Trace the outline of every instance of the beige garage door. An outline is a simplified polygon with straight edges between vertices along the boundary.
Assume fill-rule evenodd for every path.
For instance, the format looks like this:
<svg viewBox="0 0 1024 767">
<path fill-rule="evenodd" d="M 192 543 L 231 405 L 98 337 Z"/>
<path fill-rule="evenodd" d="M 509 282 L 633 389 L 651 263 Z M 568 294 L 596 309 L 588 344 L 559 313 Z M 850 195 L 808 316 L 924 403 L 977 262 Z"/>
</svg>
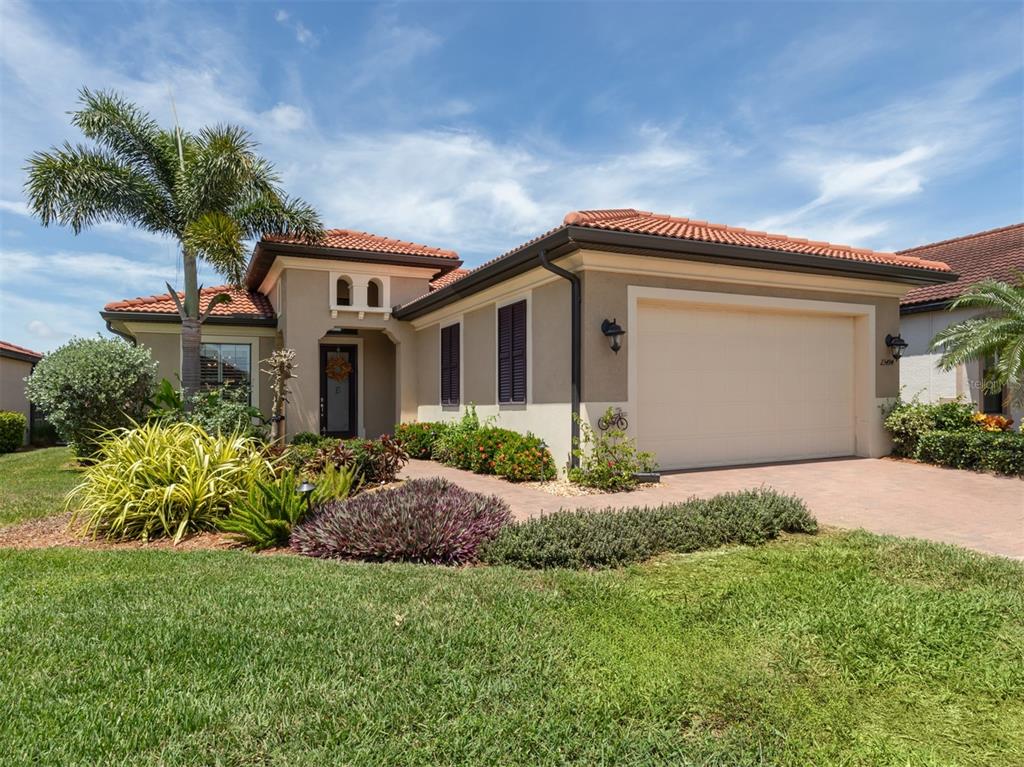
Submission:
<svg viewBox="0 0 1024 767">
<path fill-rule="evenodd" d="M 641 302 L 638 308 L 637 433 L 640 448 L 654 452 L 663 470 L 852 455 L 854 450 L 854 322 L 853 317 L 700 307 L 674 302 Z"/>
</svg>

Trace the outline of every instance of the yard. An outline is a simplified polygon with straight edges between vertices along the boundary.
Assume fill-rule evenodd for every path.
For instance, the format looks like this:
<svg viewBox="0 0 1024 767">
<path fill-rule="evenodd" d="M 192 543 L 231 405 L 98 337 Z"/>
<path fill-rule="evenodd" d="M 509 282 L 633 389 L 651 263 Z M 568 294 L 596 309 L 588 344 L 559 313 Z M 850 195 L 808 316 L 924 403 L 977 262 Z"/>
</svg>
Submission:
<svg viewBox="0 0 1024 767">
<path fill-rule="evenodd" d="M 0 455 L 0 526 L 48 516 L 63 508 L 65 494 L 81 480 L 80 472 L 74 465 L 72 456 L 68 448 L 48 448 Z"/>
<path fill-rule="evenodd" d="M 792 537 L 756 549 L 736 548 L 659 559 L 624 571 L 584 572 L 355 564 L 230 552 L 56 550 L 0 552 L 0 751 L 9 763 L 61 764 L 716 764 L 1021 764 L 1024 754 L 1024 566 L 946 546 L 851 533 Z"/>
</svg>

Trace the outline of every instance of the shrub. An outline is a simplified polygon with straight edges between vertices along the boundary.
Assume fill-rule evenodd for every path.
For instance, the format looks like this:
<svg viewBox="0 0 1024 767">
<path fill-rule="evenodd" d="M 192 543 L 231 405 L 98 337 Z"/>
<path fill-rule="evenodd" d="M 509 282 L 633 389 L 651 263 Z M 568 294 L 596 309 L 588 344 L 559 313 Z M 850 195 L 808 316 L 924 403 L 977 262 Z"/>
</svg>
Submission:
<svg viewBox="0 0 1024 767">
<path fill-rule="evenodd" d="M 23 413 L 16 413 L 12 410 L 0 410 L 0 453 L 12 453 L 20 447 L 25 440 L 25 431 L 28 427 L 28 420 Z"/>
<path fill-rule="evenodd" d="M 915 400 L 910 402 L 900 402 L 895 405 L 885 418 L 884 424 L 892 439 L 894 446 L 894 453 L 906 457 L 916 457 L 919 442 L 923 435 L 935 429 L 950 431 L 976 428 L 972 408 L 968 403 L 954 402 L 938 404 L 926 404 Z"/>
<path fill-rule="evenodd" d="M 480 428 L 480 423 L 474 405 L 470 404 L 458 422 L 448 423 L 434 444 L 432 456 L 436 461 L 461 468 L 468 468 L 468 458 L 473 436 Z"/>
<path fill-rule="evenodd" d="M 305 468 L 315 474 L 320 474 L 329 463 L 339 467 L 352 467 L 364 484 L 384 484 L 396 481 L 398 473 L 408 460 L 408 456 L 400 444 L 393 438 L 386 434 L 376 440 L 322 440 L 313 457 L 306 463 Z"/>
<path fill-rule="evenodd" d="M 708 500 L 692 499 L 683 503 L 651 508 L 608 509 L 596 511 L 560 511 L 505 527 L 481 552 L 480 559 L 486 563 L 531 568 L 563 567 L 580 569 L 614 567 L 641 561 L 665 552 L 683 553 L 734 543 L 755 545 L 776 537 L 781 531 L 815 533 L 818 525 L 801 500 L 766 488 L 719 495 Z"/>
<path fill-rule="evenodd" d="M 59 435 L 53 425 L 37 413 L 31 428 L 30 442 L 34 447 L 50 447 L 56 445 L 59 440 Z"/>
<path fill-rule="evenodd" d="M 151 421 L 129 429 L 119 429 L 106 433 L 100 445 L 102 458 L 86 470 L 83 482 L 70 493 L 68 502 L 79 502 L 71 523 L 89 536 L 125 539 L 172 536 L 177 544 L 186 534 L 215 529 L 234 502 L 246 494 L 253 483 L 269 476 L 271 469 L 255 440 L 234 435 L 210 435 L 197 425 L 186 423 L 163 424 Z"/>
<path fill-rule="evenodd" d="M 917 457 L 924 461 L 955 468 L 990 471 L 1013 476 L 1024 476 L 1024 434 L 1015 432 L 989 431 L 978 429 L 954 431 L 933 430 L 923 435 L 919 442 Z"/>
<path fill-rule="evenodd" d="M 191 408 L 186 419 L 212 434 L 220 433 L 240 435 L 265 440 L 267 436 L 266 420 L 259 409 L 250 404 L 250 393 L 247 386 L 225 386 L 196 393 L 190 400 Z"/>
<path fill-rule="evenodd" d="M 487 496 L 467 491 L 439 478 L 410 480 L 398 487 L 363 494 L 339 503 L 328 503 L 316 516 L 294 528 L 291 546 L 295 551 L 310 556 L 326 558 L 355 558 L 376 561 L 404 561 L 441 564 L 463 564 L 475 561 L 479 548 L 494 537 L 510 518 L 508 506 L 498 496 Z"/>
<path fill-rule="evenodd" d="M 308 445 L 319 446 L 323 440 L 321 435 L 311 432 L 298 432 L 293 438 L 291 444 L 294 445 Z"/>
<path fill-rule="evenodd" d="M 570 481 L 586 486 L 611 491 L 629 490 L 636 487 L 636 473 L 656 471 L 657 465 L 651 453 L 637 450 L 635 440 L 627 437 L 625 431 L 615 426 L 599 434 L 595 433 L 588 423 L 578 419 L 581 435 L 572 453 L 579 459 L 579 466 L 571 469 L 568 474 Z M 610 408 L 603 414 L 609 422 L 614 423 L 614 410 Z"/>
<path fill-rule="evenodd" d="M 256 550 L 287 545 L 293 526 L 299 522 L 306 513 L 309 503 L 297 490 L 298 482 L 296 473 L 291 469 L 278 476 L 254 481 L 246 494 L 235 501 L 228 516 L 219 522 L 219 526 L 222 531 L 230 533 L 240 542 Z"/>
<path fill-rule="evenodd" d="M 546 481 L 554 478 L 556 473 L 553 457 L 542 440 L 532 434 L 522 435 L 513 432 L 514 436 L 508 439 L 499 446 L 494 458 L 494 473 L 514 482 L 527 481 Z"/>
<path fill-rule="evenodd" d="M 411 458 L 426 459 L 432 458 L 435 444 L 445 431 L 446 424 L 438 422 L 411 422 L 396 425 L 394 437 L 402 446 Z"/>
<path fill-rule="evenodd" d="M 26 385 L 27 398 L 45 413 L 48 420 L 79 457 L 95 454 L 98 438 L 113 428 L 127 427 L 142 417 L 155 380 L 157 367 L 147 348 L 131 346 L 122 340 L 95 339 L 74 339 L 43 358 L 36 366 Z"/>
</svg>

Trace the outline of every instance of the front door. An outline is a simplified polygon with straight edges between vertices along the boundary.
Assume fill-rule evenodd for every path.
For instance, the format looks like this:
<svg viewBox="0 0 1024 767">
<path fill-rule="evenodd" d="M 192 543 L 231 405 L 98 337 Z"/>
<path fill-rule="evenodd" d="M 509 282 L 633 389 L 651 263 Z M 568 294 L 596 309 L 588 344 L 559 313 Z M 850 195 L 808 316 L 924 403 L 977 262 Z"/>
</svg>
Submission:
<svg viewBox="0 0 1024 767">
<path fill-rule="evenodd" d="M 320 374 L 321 384 L 320 407 L 320 433 L 326 436 L 347 438 L 358 436 L 357 413 L 357 347 L 353 345 L 321 345 L 320 350 Z"/>
</svg>

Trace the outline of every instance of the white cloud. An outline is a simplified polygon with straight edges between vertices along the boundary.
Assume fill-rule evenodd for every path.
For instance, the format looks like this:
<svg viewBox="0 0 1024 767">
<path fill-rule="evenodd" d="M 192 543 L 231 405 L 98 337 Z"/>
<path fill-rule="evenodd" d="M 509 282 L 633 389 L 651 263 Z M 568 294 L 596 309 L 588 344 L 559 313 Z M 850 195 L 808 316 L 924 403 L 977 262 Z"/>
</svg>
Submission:
<svg viewBox="0 0 1024 767">
<path fill-rule="evenodd" d="M 287 132 L 299 130 L 306 126 L 308 119 L 307 113 L 299 107 L 291 104 L 279 103 L 271 109 L 261 114 L 261 118 L 274 128 L 281 131 Z"/>
<path fill-rule="evenodd" d="M 21 201 L 9 200 L 0 200 L 0 211 L 3 211 L 22 216 L 30 216 L 31 214 L 26 203 Z"/>
<path fill-rule="evenodd" d="M 26 328 L 30 334 L 41 339 L 49 339 L 54 338 L 57 334 L 49 324 L 40 320 L 32 320 L 27 324 Z"/>
<path fill-rule="evenodd" d="M 275 20 L 280 23 L 283 23 L 288 21 L 290 17 L 289 13 L 282 9 L 278 9 L 275 14 Z"/>
<path fill-rule="evenodd" d="M 278 9 L 274 16 L 276 22 L 289 29 L 293 32 L 297 41 L 303 45 L 315 46 L 318 42 L 318 38 L 314 34 L 308 27 L 299 20 L 292 21 L 291 13 L 283 9 Z"/>
</svg>

